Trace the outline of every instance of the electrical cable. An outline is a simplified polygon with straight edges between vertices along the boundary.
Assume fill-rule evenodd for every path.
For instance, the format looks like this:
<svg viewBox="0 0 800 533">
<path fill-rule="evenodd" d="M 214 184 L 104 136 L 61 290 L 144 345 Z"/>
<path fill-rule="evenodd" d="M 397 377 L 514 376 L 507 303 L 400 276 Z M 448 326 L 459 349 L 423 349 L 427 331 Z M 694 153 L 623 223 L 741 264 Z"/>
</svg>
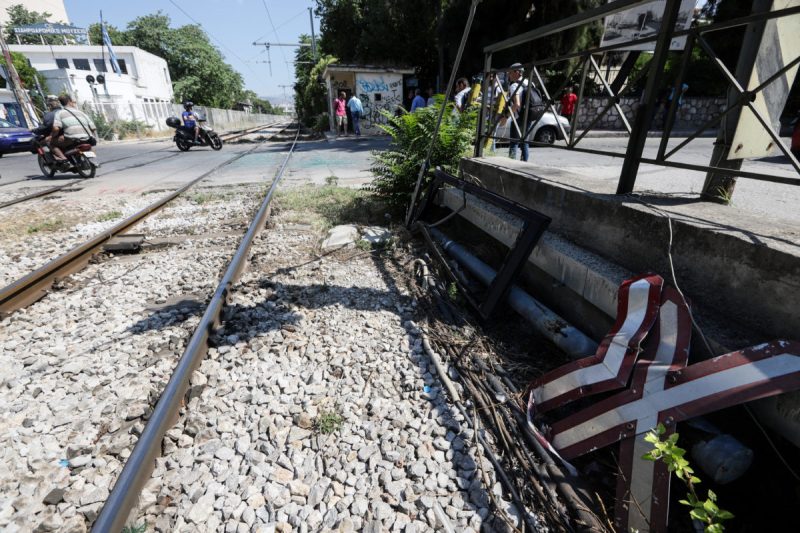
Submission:
<svg viewBox="0 0 800 533">
<path fill-rule="evenodd" d="M 281 41 L 277 33 L 277 30 L 273 22 L 267 5 L 266 0 L 262 0 L 262 3 L 266 12 L 268 20 L 275 36 L 276 40 Z M 291 73 L 289 71 L 289 63 L 286 58 L 285 53 L 281 46 L 280 51 L 282 56 L 285 64 L 286 65 L 287 75 L 291 77 Z"/>
<path fill-rule="evenodd" d="M 273 28 L 273 31 L 280 29 L 287 25 L 290 22 L 294 20 L 307 11 L 304 9 L 299 12 L 288 19 L 279 24 L 276 28 Z M 255 41 L 259 41 L 269 35 L 269 32 L 253 40 Z"/>
</svg>

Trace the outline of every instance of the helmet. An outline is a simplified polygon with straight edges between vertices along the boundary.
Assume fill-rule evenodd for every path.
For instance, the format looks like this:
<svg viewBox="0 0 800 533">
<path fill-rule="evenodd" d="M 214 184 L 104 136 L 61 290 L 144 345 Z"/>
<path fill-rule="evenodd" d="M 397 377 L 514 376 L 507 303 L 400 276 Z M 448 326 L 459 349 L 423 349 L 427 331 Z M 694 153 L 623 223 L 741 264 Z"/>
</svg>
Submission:
<svg viewBox="0 0 800 533">
<path fill-rule="evenodd" d="M 189 101 L 185 101 L 183 105 L 186 110 L 187 108 L 187 110 L 193 106 L 193 102 Z"/>
</svg>

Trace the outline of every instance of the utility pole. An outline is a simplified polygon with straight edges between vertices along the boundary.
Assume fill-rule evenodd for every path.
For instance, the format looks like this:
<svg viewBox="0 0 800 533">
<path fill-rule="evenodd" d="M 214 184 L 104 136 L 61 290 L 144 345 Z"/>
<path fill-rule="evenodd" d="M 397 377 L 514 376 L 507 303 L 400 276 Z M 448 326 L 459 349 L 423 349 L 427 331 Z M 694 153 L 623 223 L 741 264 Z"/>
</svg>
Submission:
<svg viewBox="0 0 800 533">
<path fill-rule="evenodd" d="M 0 45 L 6 64 L 6 71 L 8 74 L 8 83 L 11 87 L 22 113 L 22 117 L 26 123 L 28 128 L 32 128 L 38 125 L 39 121 L 29 97 L 27 93 L 23 90 L 21 80 L 13 64 L 12 58 L 3 34 L 3 29 L 0 25 Z"/>
<path fill-rule="evenodd" d="M 311 34 L 312 44 L 311 42 L 312 50 L 312 56 L 315 61 L 317 60 L 317 51 L 315 34 L 314 25 L 313 12 L 311 7 L 308 8 L 310 20 Z"/>
</svg>

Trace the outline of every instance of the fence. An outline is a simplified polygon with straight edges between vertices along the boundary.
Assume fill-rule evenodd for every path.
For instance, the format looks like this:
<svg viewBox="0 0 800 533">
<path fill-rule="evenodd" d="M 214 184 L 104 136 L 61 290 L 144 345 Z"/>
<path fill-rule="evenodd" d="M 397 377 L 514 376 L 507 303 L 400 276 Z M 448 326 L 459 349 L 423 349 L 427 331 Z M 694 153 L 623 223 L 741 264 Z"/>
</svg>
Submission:
<svg viewBox="0 0 800 533">
<path fill-rule="evenodd" d="M 81 108 L 92 116 L 98 128 L 98 136 L 107 140 L 168 136 L 172 130 L 166 123 L 166 119 L 173 116 L 179 117 L 183 111 L 182 105 L 165 102 L 113 102 L 85 101 L 80 104 Z M 195 110 L 201 117 L 205 117 L 209 126 L 218 131 L 242 129 L 273 122 L 279 119 L 279 116 L 233 110 L 196 106 Z"/>
<path fill-rule="evenodd" d="M 487 141 L 493 138 L 513 141 L 526 137 L 543 117 L 558 113 L 555 100 L 569 81 L 556 88 L 546 82 L 538 69 L 546 67 L 567 73 L 565 81 L 579 75 L 578 107 L 567 126 L 554 120 L 559 136 L 567 141 L 554 147 L 576 151 L 624 158 L 617 190 L 618 194 L 628 194 L 633 190 L 640 163 L 645 163 L 707 173 L 702 195 L 705 200 L 730 202 L 736 177 L 800 186 L 800 163 L 781 139 L 766 105 L 786 97 L 781 88 L 790 85 L 800 59 L 790 47 L 782 51 L 784 56 L 763 58 L 757 54 L 776 56 L 774 46 L 800 18 L 800 6 L 790 3 L 790 7 L 754 0 L 751 15 L 676 31 L 675 26 L 681 4 L 681 0 L 665 0 L 662 11 L 654 14 L 659 26 L 657 33 L 646 37 L 635 36 L 630 41 L 601 46 L 524 63 L 528 84 L 536 86 L 542 94 L 544 112 L 529 113 L 530 106 L 524 105 L 525 113 L 511 119 L 515 140 L 495 134 L 500 118 L 490 100 L 497 93 L 489 85 L 492 75 L 509 74 L 511 69 L 492 67 L 493 55 L 603 18 L 630 8 L 642 8 L 648 0 L 618 0 L 485 47 L 484 83 L 476 155 L 481 156 Z M 699 51 L 711 59 L 717 73 L 728 85 L 727 97 L 722 106 L 694 125 L 694 132 L 672 147 L 670 142 L 673 129 L 684 117 L 677 97 L 670 100 L 661 117 L 656 116 L 659 109 L 659 94 L 667 84 L 665 66 L 673 39 L 685 38 L 677 77 L 669 83 L 673 95 L 680 95 L 692 51 Z M 652 44 L 655 49 L 649 64 L 624 85 L 603 75 L 596 59 L 607 53 Z M 577 146 L 589 131 L 609 124 L 608 113 L 612 113 L 630 137 L 625 152 Z M 745 35 L 735 72 L 731 72 L 710 45 L 707 36 L 713 32 L 723 32 L 735 28 L 745 28 Z M 717 129 L 718 137 L 707 165 L 679 161 L 673 156 L 694 139 L 709 129 Z M 787 160 L 793 175 L 776 175 L 742 169 L 745 160 L 775 149 Z M 601 108 L 582 113 L 587 76 L 597 80 L 604 96 Z M 648 129 L 661 121 L 662 133 L 655 156 L 643 155 Z M 646 82 L 644 92 L 634 105 L 622 96 L 639 76 Z M 752 124 L 755 128 L 736 128 L 741 123 Z M 592 114 L 591 120 L 577 120 Z M 735 140 L 741 131 L 743 141 Z"/>
</svg>

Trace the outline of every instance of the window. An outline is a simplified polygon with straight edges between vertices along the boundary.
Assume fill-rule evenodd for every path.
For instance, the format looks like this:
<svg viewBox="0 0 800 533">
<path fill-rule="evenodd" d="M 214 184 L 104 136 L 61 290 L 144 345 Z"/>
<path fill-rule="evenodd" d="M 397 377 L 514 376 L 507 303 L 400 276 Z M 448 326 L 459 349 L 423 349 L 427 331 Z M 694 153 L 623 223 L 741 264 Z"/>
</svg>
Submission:
<svg viewBox="0 0 800 533">
<path fill-rule="evenodd" d="M 124 59 L 117 59 L 122 74 L 128 74 L 126 63 Z"/>
<path fill-rule="evenodd" d="M 69 67 L 69 63 L 67 59 L 59 58 L 55 59 L 58 70 L 59 69 L 68 69 Z"/>
<path fill-rule="evenodd" d="M 82 70 L 90 70 L 89 60 L 87 59 L 73 59 L 73 62 L 75 69 Z"/>
<path fill-rule="evenodd" d="M 93 59 L 94 66 L 96 71 L 99 72 L 108 72 L 107 66 L 104 60 L 105 59 Z"/>
</svg>

